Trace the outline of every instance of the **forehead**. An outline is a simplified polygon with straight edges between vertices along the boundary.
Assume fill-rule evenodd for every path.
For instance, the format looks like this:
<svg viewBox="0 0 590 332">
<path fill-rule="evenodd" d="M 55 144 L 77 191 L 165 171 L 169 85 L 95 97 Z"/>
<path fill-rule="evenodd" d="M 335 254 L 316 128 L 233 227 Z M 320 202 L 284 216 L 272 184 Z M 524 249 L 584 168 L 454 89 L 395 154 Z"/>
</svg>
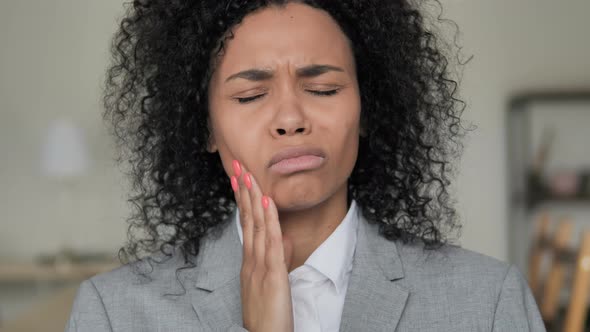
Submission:
<svg viewBox="0 0 590 332">
<path fill-rule="evenodd" d="M 312 63 L 320 63 L 339 64 L 347 69 L 353 64 L 352 55 L 348 40 L 336 22 L 327 12 L 300 3 L 290 3 L 283 7 L 268 7 L 246 16 L 242 22 L 233 29 L 234 38 L 227 41 L 219 69 L 220 73 L 227 75 L 237 70 L 253 67 L 273 68 L 284 65 L 292 65 L 297 67 Z"/>
</svg>

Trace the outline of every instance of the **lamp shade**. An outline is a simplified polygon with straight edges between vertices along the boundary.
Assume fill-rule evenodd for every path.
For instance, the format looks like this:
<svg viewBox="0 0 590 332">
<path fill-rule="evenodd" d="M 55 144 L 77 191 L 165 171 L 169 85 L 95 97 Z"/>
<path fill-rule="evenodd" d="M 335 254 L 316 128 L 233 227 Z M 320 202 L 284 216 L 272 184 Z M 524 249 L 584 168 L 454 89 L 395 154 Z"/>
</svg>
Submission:
<svg viewBox="0 0 590 332">
<path fill-rule="evenodd" d="M 59 119 L 52 122 L 49 126 L 42 144 L 41 159 L 41 171 L 43 175 L 53 177 L 73 177 L 83 175 L 87 173 L 90 165 L 90 160 L 88 148 L 85 136 L 83 130 L 67 119 Z"/>
</svg>

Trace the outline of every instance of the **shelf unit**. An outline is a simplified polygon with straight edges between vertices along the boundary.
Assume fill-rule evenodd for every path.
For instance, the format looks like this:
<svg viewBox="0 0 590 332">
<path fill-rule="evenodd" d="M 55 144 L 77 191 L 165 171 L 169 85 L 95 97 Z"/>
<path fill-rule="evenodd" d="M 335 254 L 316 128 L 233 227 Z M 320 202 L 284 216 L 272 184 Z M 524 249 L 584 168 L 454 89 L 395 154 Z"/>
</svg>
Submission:
<svg viewBox="0 0 590 332">
<path fill-rule="evenodd" d="M 508 219 L 509 259 L 521 269 L 526 272 L 528 244 L 531 226 L 530 221 L 532 214 L 541 206 L 573 206 L 590 207 L 590 194 L 584 194 L 568 196 L 556 196 L 531 184 L 531 167 L 533 159 L 532 114 L 535 110 L 534 105 L 571 105 L 581 103 L 590 112 L 590 90 L 586 91 L 533 91 L 519 94 L 510 99 L 506 118 L 507 138 L 506 142 L 508 179 L 507 187 L 509 191 L 508 198 Z M 588 145 L 580 144 L 580 154 Z M 590 123 L 588 123 L 588 136 L 590 136 Z"/>
</svg>

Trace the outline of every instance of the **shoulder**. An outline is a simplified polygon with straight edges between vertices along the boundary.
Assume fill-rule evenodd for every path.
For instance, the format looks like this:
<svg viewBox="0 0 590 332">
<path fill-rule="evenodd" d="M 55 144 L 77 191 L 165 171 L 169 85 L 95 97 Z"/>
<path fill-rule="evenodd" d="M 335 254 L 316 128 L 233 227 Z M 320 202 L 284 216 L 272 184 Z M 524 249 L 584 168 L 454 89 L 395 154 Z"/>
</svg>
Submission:
<svg viewBox="0 0 590 332">
<path fill-rule="evenodd" d="M 426 250 L 420 245 L 397 244 L 398 252 L 403 266 L 404 276 L 399 283 L 410 292 L 409 305 L 406 309 L 409 317 L 418 319 L 426 314 L 427 308 L 445 317 L 451 326 L 462 326 L 466 330 L 474 330 L 474 326 L 484 326 L 488 329 L 496 331 L 544 331 L 543 325 L 536 304 L 526 281 L 521 273 L 515 266 L 486 255 L 452 245 L 446 245 L 436 250 Z"/>
<path fill-rule="evenodd" d="M 87 330 L 100 331 L 141 329 L 156 326 L 167 326 L 164 330 L 170 330 L 179 327 L 165 325 L 180 322 L 194 323 L 195 318 L 190 302 L 190 297 L 184 296 L 191 287 L 191 281 L 181 271 L 186 267 L 179 255 L 166 256 L 162 254 L 156 254 L 93 277 L 82 282 L 75 297 L 66 331 L 83 331 Z M 170 306 L 173 299 L 174 310 L 161 311 L 162 306 Z"/>
<path fill-rule="evenodd" d="M 435 278 L 438 280 L 458 281 L 465 282 L 467 287 L 472 282 L 477 282 L 479 288 L 482 282 L 484 282 L 491 287 L 501 286 L 510 272 L 515 273 L 517 269 L 509 264 L 498 259 L 454 245 L 447 244 L 437 249 L 424 249 L 423 246 L 415 244 L 397 244 L 397 245 L 399 255 L 402 262 L 405 273 L 418 279 L 425 278 Z"/>
<path fill-rule="evenodd" d="M 219 227 L 210 230 L 208 236 L 202 239 L 198 255 L 187 254 L 188 260 L 180 246 L 176 246 L 166 253 L 158 252 L 105 273 L 99 274 L 87 280 L 87 284 L 91 284 L 105 301 L 119 303 L 140 298 L 156 301 L 170 295 L 185 295 L 190 289 L 194 289 L 197 281 L 208 274 L 208 261 L 218 261 L 219 247 L 223 247 L 226 243 L 220 243 L 220 236 L 227 233 L 230 223 L 221 223 Z"/>
<path fill-rule="evenodd" d="M 174 251 L 170 256 L 158 253 L 121 266 L 111 271 L 96 275 L 85 281 L 95 287 L 97 292 L 104 298 L 134 298 L 130 296 L 139 293 L 145 294 L 154 293 L 154 295 L 160 296 L 162 292 L 175 292 L 175 290 L 182 292 L 183 283 L 187 281 L 183 276 L 183 271 L 192 269 L 184 261 L 183 257 L 178 251 Z"/>
<path fill-rule="evenodd" d="M 429 250 L 417 245 L 398 245 L 398 250 L 403 267 L 404 273 L 402 284 L 414 294 L 414 299 L 422 303 L 436 302 L 441 306 L 453 306 L 458 313 L 463 313 L 467 310 L 476 310 L 487 315 L 492 315 L 505 289 L 517 284 L 523 293 L 527 286 L 517 268 L 507 263 L 492 257 L 453 245 L 446 245 L 438 249 Z"/>
</svg>

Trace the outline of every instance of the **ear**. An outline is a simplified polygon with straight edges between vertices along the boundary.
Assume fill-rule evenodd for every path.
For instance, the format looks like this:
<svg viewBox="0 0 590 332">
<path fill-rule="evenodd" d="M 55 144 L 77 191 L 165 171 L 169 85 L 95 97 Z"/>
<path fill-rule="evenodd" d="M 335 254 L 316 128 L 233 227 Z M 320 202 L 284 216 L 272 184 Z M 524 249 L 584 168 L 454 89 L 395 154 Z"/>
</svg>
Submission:
<svg viewBox="0 0 590 332">
<path fill-rule="evenodd" d="M 213 153 L 217 152 L 217 146 L 215 142 L 214 138 L 211 134 L 209 137 L 209 139 L 207 145 L 207 151 L 211 153 Z"/>
<path fill-rule="evenodd" d="M 362 137 L 367 137 L 368 135 L 366 127 L 367 129 L 367 127 L 365 118 L 362 115 L 361 117 L 359 127 L 359 135 Z"/>
<path fill-rule="evenodd" d="M 209 118 L 207 121 L 209 134 L 207 142 L 207 145 L 206 150 L 211 153 L 213 153 L 217 152 L 218 149 L 216 143 L 211 124 Z"/>
<path fill-rule="evenodd" d="M 359 131 L 360 136 L 363 137 L 367 137 L 367 134 L 365 129 L 364 126 L 360 126 Z"/>
</svg>

